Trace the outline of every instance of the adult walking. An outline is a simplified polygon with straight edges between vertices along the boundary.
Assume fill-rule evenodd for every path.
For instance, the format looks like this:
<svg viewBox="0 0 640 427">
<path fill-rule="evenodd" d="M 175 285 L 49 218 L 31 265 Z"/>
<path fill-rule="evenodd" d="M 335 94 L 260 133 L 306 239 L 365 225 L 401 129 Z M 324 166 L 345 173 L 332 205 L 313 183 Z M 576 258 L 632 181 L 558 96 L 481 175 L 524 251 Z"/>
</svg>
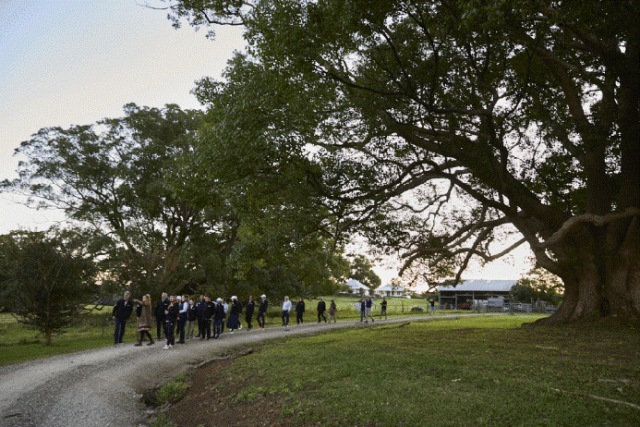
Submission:
<svg viewBox="0 0 640 427">
<path fill-rule="evenodd" d="M 157 333 L 157 340 L 160 340 L 166 337 L 165 310 L 166 311 L 170 303 L 167 293 L 162 293 L 160 299 L 157 303 L 155 309 L 155 313 Z"/>
<path fill-rule="evenodd" d="M 205 339 L 205 337 L 208 341 L 211 337 L 211 332 L 212 320 L 214 317 L 216 309 L 216 303 L 208 296 L 206 296 L 204 302 L 205 303 L 201 305 L 204 307 L 203 312 L 202 328 L 202 332 L 199 339 Z"/>
<path fill-rule="evenodd" d="M 226 301 L 225 298 L 222 298 L 221 303 L 224 310 L 224 316 L 223 320 L 226 319 L 229 311 L 229 306 Z M 220 324 L 221 329 L 221 333 L 224 332 L 225 322 L 223 321 L 221 325 Z"/>
<path fill-rule="evenodd" d="M 288 296 L 284 296 L 284 301 L 282 307 L 282 311 L 281 315 L 282 321 L 282 326 L 288 326 L 289 321 L 290 313 L 292 306 L 291 301 L 290 301 Z"/>
<path fill-rule="evenodd" d="M 179 339 L 178 344 L 185 344 L 185 336 L 188 313 L 189 304 L 187 295 L 183 295 L 182 298 L 178 297 L 178 300 L 180 304 L 179 310 L 178 327 L 179 335 Z"/>
<path fill-rule="evenodd" d="M 254 299 L 252 295 L 249 296 L 249 300 L 247 303 L 245 313 L 245 319 L 247 323 L 248 329 L 246 330 L 251 330 L 252 328 L 252 317 L 255 310 L 255 303 Z"/>
<path fill-rule="evenodd" d="M 386 321 L 387 319 L 387 304 L 386 297 L 383 297 L 383 299 L 381 303 L 381 308 L 380 319 L 382 319 L 383 314 L 385 318 Z"/>
<path fill-rule="evenodd" d="M 238 329 L 238 319 L 242 311 L 242 307 L 236 296 L 231 296 L 231 305 L 228 319 L 227 323 L 227 327 L 230 329 L 230 333 L 233 333 L 235 329 Z"/>
<path fill-rule="evenodd" d="M 361 298 L 360 303 L 360 311 L 361 321 L 362 323 L 365 318 L 365 302 L 364 298 Z"/>
<path fill-rule="evenodd" d="M 180 309 L 180 305 L 175 295 L 170 295 L 170 304 L 165 312 L 166 334 L 167 339 L 164 349 L 171 349 L 175 344 L 175 328 L 178 318 Z"/>
<path fill-rule="evenodd" d="M 187 325 L 186 329 L 185 338 L 192 340 L 194 337 L 194 332 L 196 324 L 198 321 L 197 307 L 196 307 L 194 298 L 189 298 L 189 305 L 187 313 Z"/>
<path fill-rule="evenodd" d="M 432 297 L 432 299 L 430 299 L 430 314 L 433 315 L 435 314 L 435 301 Z"/>
<path fill-rule="evenodd" d="M 296 306 L 296 320 L 298 325 L 302 323 L 303 324 L 304 322 L 303 317 L 305 310 L 305 305 L 304 301 L 302 297 L 300 297 L 299 301 Z"/>
<path fill-rule="evenodd" d="M 374 319 L 372 315 L 373 301 L 371 296 L 369 296 L 365 302 L 365 323 L 368 323 L 368 318 L 371 318 L 372 324 L 374 321 Z"/>
<path fill-rule="evenodd" d="M 205 295 L 200 295 L 200 299 L 196 304 L 198 324 L 198 333 L 197 337 L 203 339 L 205 336 L 204 313 L 206 304 L 206 300 Z M 211 320 L 209 318 L 209 323 Z"/>
<path fill-rule="evenodd" d="M 213 338 L 218 339 L 223 330 L 223 326 L 225 317 L 225 311 L 222 299 L 218 298 L 216 302 L 214 313 L 214 325 Z"/>
<path fill-rule="evenodd" d="M 265 317 L 268 307 L 268 302 L 267 298 L 265 294 L 261 294 L 261 300 L 258 311 L 257 319 L 259 327 L 260 330 L 264 330 L 265 324 Z"/>
<path fill-rule="evenodd" d="M 123 343 L 123 338 L 127 321 L 133 312 L 134 306 L 132 301 L 130 301 L 130 292 L 126 291 L 121 299 L 117 302 L 112 311 L 112 317 L 115 321 L 114 341 L 114 345 L 116 344 Z"/>
<path fill-rule="evenodd" d="M 337 323 L 336 316 L 337 311 L 337 307 L 333 299 L 331 301 L 329 309 L 329 324 L 333 319 L 334 323 Z"/>
<path fill-rule="evenodd" d="M 140 316 L 138 316 L 137 329 L 139 336 L 135 346 L 141 346 L 145 336 L 148 336 L 150 342 L 146 345 L 151 345 L 155 344 L 155 342 L 150 334 L 152 318 L 151 309 L 151 298 L 149 294 L 148 294 L 143 297 L 142 301 L 136 299 L 135 301 L 141 308 Z"/>
<path fill-rule="evenodd" d="M 317 307 L 318 319 L 318 323 L 322 322 L 321 321 L 321 317 L 323 319 L 326 324 L 327 320 L 324 314 L 326 310 L 326 304 L 323 300 L 323 297 L 320 297 L 320 301 L 318 303 Z"/>
</svg>

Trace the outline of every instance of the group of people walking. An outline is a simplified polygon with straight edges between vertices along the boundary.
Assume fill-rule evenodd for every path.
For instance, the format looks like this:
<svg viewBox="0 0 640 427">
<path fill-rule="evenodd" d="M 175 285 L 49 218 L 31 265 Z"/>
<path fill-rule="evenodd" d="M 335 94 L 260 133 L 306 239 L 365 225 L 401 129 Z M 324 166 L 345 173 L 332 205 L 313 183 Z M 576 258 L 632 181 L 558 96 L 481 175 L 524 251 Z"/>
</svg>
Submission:
<svg viewBox="0 0 640 427">
<path fill-rule="evenodd" d="M 269 304 L 265 294 L 261 295 L 259 304 L 250 295 L 244 308 L 237 296 L 231 296 L 229 303 L 223 298 L 212 299 L 206 295 L 201 295 L 198 301 L 186 295 L 168 295 L 164 292 L 159 301 L 152 307 L 150 294 L 145 295 L 141 300 L 131 300 L 129 290 L 114 306 L 112 316 L 115 321 L 114 344 L 122 343 L 126 324 L 134 309 L 137 317 L 136 346 L 140 346 L 148 338 L 148 345 L 156 344 L 150 333 L 155 318 L 157 340 L 166 339 L 165 349 L 171 349 L 175 344 L 185 344 L 187 339 L 197 338 L 202 340 L 217 339 L 224 332 L 225 324 L 230 333 L 243 328 L 241 318 L 244 309 L 244 319 L 248 330 L 252 330 L 254 312 L 258 309 L 256 318 L 260 331 L 265 329 L 265 317 Z M 324 300 L 321 296 L 316 307 L 317 322 L 336 322 L 337 307 L 332 299 L 328 309 Z M 372 314 L 373 301 L 370 297 L 360 301 L 361 321 L 368 322 L 369 317 L 374 322 Z M 282 326 L 288 326 L 293 304 L 285 295 L 281 313 Z M 304 300 L 301 296 L 295 307 L 297 325 L 304 324 L 304 314 L 307 308 Z M 380 317 L 386 317 L 387 300 L 383 298 Z M 328 311 L 329 319 L 325 315 Z"/>
<path fill-rule="evenodd" d="M 150 295 L 145 295 L 142 300 L 131 300 L 129 290 L 114 306 L 112 316 L 115 321 L 114 344 L 122 343 L 126 324 L 135 307 L 137 319 L 136 346 L 141 346 L 143 341 L 148 337 L 148 345 L 156 344 L 150 333 L 155 316 L 157 341 L 166 338 L 165 349 L 169 349 L 178 344 L 184 344 L 186 339 L 217 339 L 224 330 L 226 321 L 226 325 L 230 333 L 243 327 L 240 318 L 243 311 L 243 306 L 236 296 L 232 296 L 229 304 L 222 298 L 217 298 L 214 302 L 209 296 L 201 295 L 198 301 L 185 295 L 168 295 L 164 292 L 153 310 Z M 268 306 L 266 295 L 262 295 L 258 308 L 257 321 L 260 329 L 264 330 L 266 313 Z M 249 296 L 249 300 L 244 308 L 246 325 L 248 330 L 252 329 L 252 321 L 256 306 L 253 296 Z"/>
<path fill-rule="evenodd" d="M 292 304 L 288 296 L 285 296 L 282 308 L 281 318 L 282 320 L 282 326 L 288 326 L 289 322 L 290 312 L 292 308 Z M 302 296 L 300 298 L 295 308 L 296 314 L 296 320 L 297 324 L 304 324 L 304 314 L 306 311 L 306 305 Z M 322 320 L 327 324 L 327 319 L 324 313 L 327 312 L 326 304 L 321 296 L 316 308 L 318 320 L 318 324 Z M 332 319 L 336 323 L 337 306 L 332 299 L 329 308 L 329 323 Z"/>
</svg>

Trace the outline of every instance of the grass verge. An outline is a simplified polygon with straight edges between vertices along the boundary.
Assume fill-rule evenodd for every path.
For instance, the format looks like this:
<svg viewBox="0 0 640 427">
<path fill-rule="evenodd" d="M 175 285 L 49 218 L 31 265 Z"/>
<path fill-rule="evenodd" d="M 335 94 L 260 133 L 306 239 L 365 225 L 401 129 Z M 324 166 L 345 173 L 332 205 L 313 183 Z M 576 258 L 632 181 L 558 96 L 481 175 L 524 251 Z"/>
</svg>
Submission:
<svg viewBox="0 0 640 427">
<path fill-rule="evenodd" d="M 521 323 L 535 320 L 522 316 L 500 316 L 412 323 L 401 327 L 392 326 L 337 330 L 316 336 L 286 339 L 266 345 L 261 351 L 195 373 L 193 386 L 179 403 L 166 414 L 177 426 L 209 425 L 208 419 L 224 420 L 214 425 L 245 426 L 270 425 L 291 426 L 523 426 L 637 426 L 640 420 L 640 337 L 637 328 L 598 324 L 558 327 L 521 328 Z"/>
</svg>

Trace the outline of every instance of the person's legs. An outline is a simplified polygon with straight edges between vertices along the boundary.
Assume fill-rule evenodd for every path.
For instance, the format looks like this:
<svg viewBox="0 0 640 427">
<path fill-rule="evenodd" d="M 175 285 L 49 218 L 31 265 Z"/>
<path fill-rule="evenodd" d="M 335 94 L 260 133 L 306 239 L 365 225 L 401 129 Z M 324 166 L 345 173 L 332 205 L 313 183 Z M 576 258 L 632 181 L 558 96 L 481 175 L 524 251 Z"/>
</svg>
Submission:
<svg viewBox="0 0 640 427">
<path fill-rule="evenodd" d="M 164 321 L 162 320 L 156 320 L 156 324 L 157 328 L 156 329 L 157 335 L 157 339 L 160 340 L 162 339 L 163 325 Z"/>
<path fill-rule="evenodd" d="M 120 319 L 115 318 L 114 335 L 114 344 L 118 344 L 120 339 Z"/>
<path fill-rule="evenodd" d="M 121 320 L 120 319 L 119 324 L 118 341 L 116 342 L 121 343 L 123 342 L 123 338 L 125 331 L 126 324 L 126 320 Z M 118 321 L 118 319 L 115 320 Z"/>
</svg>

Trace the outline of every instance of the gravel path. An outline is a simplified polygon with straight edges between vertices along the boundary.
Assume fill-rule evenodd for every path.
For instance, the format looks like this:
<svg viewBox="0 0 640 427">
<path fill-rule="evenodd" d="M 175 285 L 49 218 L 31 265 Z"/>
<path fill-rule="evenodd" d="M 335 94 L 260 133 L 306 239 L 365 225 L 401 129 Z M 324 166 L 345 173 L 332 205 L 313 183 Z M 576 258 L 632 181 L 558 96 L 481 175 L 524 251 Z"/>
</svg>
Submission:
<svg viewBox="0 0 640 427">
<path fill-rule="evenodd" d="M 145 424 L 151 411 L 141 402 L 141 392 L 145 389 L 161 385 L 188 367 L 209 359 L 213 351 L 238 344 L 259 342 L 268 339 L 345 327 L 365 327 L 361 322 L 348 321 L 335 324 L 308 323 L 302 326 L 277 327 L 264 330 L 238 331 L 233 334 L 223 333 L 220 339 L 207 341 L 193 340 L 169 350 L 163 350 L 164 343 L 150 346 L 135 347 L 131 344 L 127 344 L 48 358 L 0 368 L 0 427 L 133 427 Z M 460 315 L 445 316 L 427 316 L 389 319 L 381 323 L 394 323 L 448 317 L 460 317 Z M 132 336 L 128 334 L 125 338 L 131 340 Z"/>
</svg>

